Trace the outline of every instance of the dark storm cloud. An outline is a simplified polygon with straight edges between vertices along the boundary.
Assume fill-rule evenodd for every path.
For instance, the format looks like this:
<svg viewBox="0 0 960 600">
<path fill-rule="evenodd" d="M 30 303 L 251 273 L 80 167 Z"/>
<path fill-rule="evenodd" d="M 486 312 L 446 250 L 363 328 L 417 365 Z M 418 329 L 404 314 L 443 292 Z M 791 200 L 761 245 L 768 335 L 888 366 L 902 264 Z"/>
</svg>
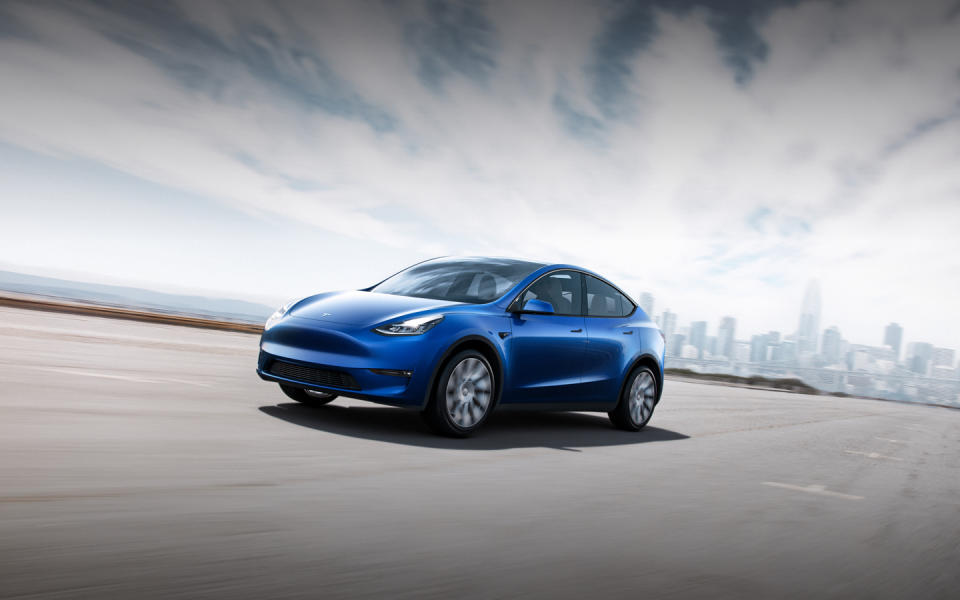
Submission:
<svg viewBox="0 0 960 600">
<path fill-rule="evenodd" d="M 766 60 L 769 50 L 768 44 L 761 36 L 757 28 L 759 24 L 776 5 L 793 3 L 789 2 L 719 0 L 704 3 L 710 14 L 708 23 L 716 36 L 718 47 L 726 63 L 733 73 L 735 80 L 740 84 L 746 84 L 752 76 L 755 63 Z M 698 3 L 692 3 L 695 8 Z"/>
<path fill-rule="evenodd" d="M 627 95 L 628 83 L 632 76 L 628 61 L 638 53 L 648 47 L 655 37 L 658 31 L 652 5 L 655 3 L 642 1 L 627 3 L 606 26 L 594 42 L 594 60 L 586 69 L 592 88 L 592 98 L 605 117 L 615 117 L 623 108 L 622 103 Z"/>
<path fill-rule="evenodd" d="M 599 142 L 605 128 L 602 120 L 582 112 L 573 106 L 567 94 L 558 91 L 553 97 L 552 107 L 560 120 L 565 130 L 572 135 L 586 142 Z"/>
<path fill-rule="evenodd" d="M 684 17 L 697 9 L 707 12 L 707 23 L 715 35 L 717 47 L 736 82 L 743 86 L 750 81 L 756 64 L 766 60 L 769 50 L 768 44 L 759 33 L 758 27 L 769 14 L 779 6 L 796 4 L 800 0 L 635 0 L 616 4 L 615 11 L 603 30 L 594 41 L 593 60 L 586 69 L 592 88 L 593 100 L 606 118 L 616 117 L 627 111 L 629 81 L 635 76 L 629 64 L 630 60 L 650 46 L 659 33 L 656 16 L 657 10 Z"/>
<path fill-rule="evenodd" d="M 284 20 L 287 29 L 281 31 L 253 18 L 246 18 L 242 11 L 235 13 L 236 27 L 233 35 L 226 37 L 192 21 L 177 5 L 163 2 L 134 3 L 101 1 L 92 4 L 106 9 L 107 20 L 100 11 L 87 11 L 77 4 L 72 7 L 106 38 L 154 63 L 185 88 L 206 94 L 219 101 L 224 101 L 221 94 L 231 76 L 241 70 L 275 90 L 283 97 L 312 110 L 319 110 L 341 118 L 363 120 L 375 131 L 392 131 L 398 126 L 398 119 L 387 110 L 366 99 L 352 89 L 348 81 L 334 70 L 326 59 L 307 46 L 297 43 L 297 39 L 309 39 L 308 33 L 300 30 L 293 19 Z"/>
<path fill-rule="evenodd" d="M 485 82 L 497 64 L 496 55 L 498 48 L 496 27 L 485 14 L 481 4 L 440 0 L 428 0 L 425 4 L 426 13 L 423 19 L 406 26 L 406 40 L 416 53 L 418 64 L 418 75 L 423 84 L 434 91 L 442 90 L 444 82 L 450 75 L 458 74 L 478 82 Z"/>
</svg>

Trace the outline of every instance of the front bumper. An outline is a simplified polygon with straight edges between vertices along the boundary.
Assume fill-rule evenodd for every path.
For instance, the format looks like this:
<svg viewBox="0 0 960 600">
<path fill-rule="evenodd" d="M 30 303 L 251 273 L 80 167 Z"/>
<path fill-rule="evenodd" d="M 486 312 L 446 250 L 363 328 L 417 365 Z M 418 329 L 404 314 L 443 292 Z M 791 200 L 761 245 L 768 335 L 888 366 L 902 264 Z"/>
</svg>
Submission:
<svg viewBox="0 0 960 600">
<path fill-rule="evenodd" d="M 292 317 L 280 322 L 262 335 L 257 370 L 258 375 L 264 380 L 397 406 L 422 408 L 425 404 L 439 354 L 425 336 L 411 336 L 407 338 L 382 336 L 367 330 Z M 382 372 L 407 372 L 410 376 Z"/>
</svg>

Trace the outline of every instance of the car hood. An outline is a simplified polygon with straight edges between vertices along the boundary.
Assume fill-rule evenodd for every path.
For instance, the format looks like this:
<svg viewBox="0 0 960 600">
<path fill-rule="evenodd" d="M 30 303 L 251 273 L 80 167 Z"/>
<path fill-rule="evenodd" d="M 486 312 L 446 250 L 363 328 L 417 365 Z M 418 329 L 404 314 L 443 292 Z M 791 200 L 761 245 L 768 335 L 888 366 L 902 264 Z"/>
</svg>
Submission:
<svg viewBox="0 0 960 600">
<path fill-rule="evenodd" d="M 361 291 L 346 291 L 321 294 L 308 298 L 296 304 L 289 314 L 295 317 L 350 325 L 371 326 L 412 313 L 459 304 L 454 302 Z"/>
</svg>

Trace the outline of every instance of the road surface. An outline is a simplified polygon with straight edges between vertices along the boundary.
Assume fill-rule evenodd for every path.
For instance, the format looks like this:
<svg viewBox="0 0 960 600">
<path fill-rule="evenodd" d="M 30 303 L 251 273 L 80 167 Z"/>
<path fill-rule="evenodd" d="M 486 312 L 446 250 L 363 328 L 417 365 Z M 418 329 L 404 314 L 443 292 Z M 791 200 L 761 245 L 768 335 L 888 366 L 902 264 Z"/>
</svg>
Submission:
<svg viewBox="0 0 960 600">
<path fill-rule="evenodd" d="M 960 581 L 960 410 L 793 394 L 670 381 L 649 428 L 635 434 L 613 430 L 603 414 L 496 414 L 480 434 L 469 440 L 447 440 L 428 433 L 415 414 L 347 399 L 317 410 L 290 403 L 277 387 L 254 376 L 257 336 L 0 308 L 0 598 L 129 597 L 242 598 L 599 598 L 603 597 L 956 598 Z"/>
</svg>

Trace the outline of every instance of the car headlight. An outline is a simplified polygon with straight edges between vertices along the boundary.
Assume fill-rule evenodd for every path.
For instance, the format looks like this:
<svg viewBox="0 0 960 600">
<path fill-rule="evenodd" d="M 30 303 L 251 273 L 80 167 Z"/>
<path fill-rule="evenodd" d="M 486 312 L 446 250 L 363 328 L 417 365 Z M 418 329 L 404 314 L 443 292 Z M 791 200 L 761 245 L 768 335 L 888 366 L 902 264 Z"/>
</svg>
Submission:
<svg viewBox="0 0 960 600">
<path fill-rule="evenodd" d="M 268 330 L 281 320 L 295 303 L 297 301 L 289 301 L 276 310 L 268 319 L 265 324 L 264 330 Z"/>
<path fill-rule="evenodd" d="M 420 335 L 431 329 L 443 320 L 443 316 L 429 315 L 430 316 L 420 317 L 401 322 L 387 324 L 377 327 L 372 331 L 384 335 L 408 336 L 415 335 Z"/>
</svg>

